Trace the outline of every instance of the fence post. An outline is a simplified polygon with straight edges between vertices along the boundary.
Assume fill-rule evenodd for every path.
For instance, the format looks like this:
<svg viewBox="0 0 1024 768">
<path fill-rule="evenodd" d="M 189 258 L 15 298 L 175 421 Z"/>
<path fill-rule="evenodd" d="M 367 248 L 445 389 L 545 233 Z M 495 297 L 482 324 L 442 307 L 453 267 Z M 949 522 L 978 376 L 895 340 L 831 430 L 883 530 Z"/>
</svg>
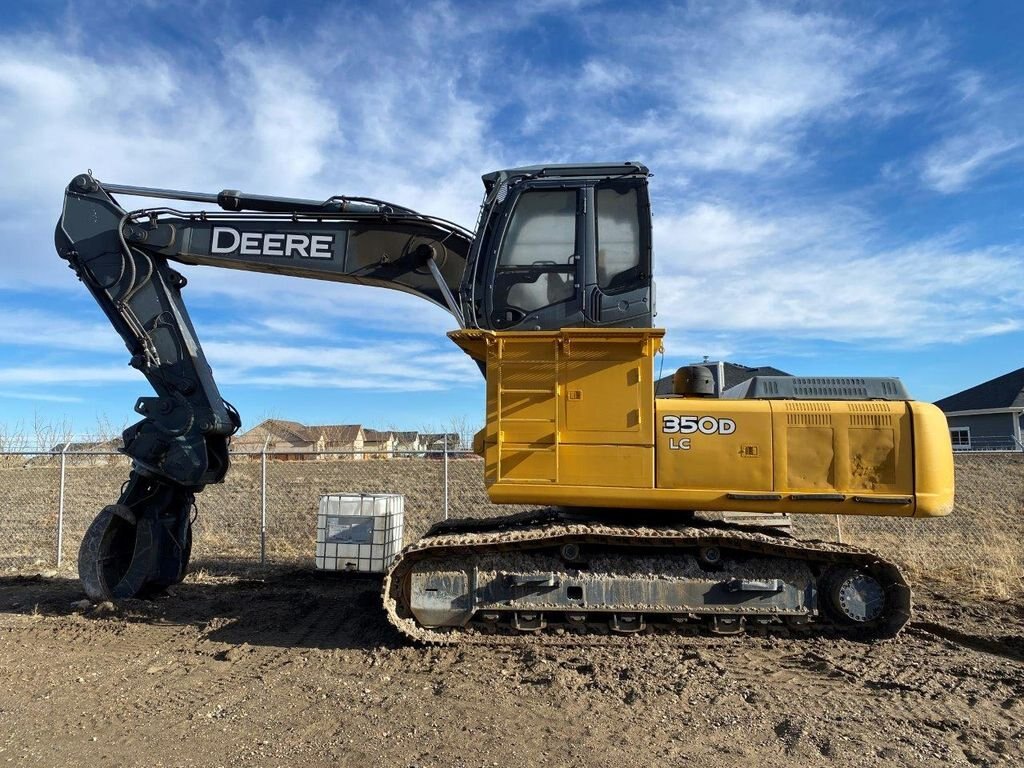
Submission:
<svg viewBox="0 0 1024 768">
<path fill-rule="evenodd" d="M 67 441 L 61 450 L 60 457 L 59 506 L 58 504 L 56 567 L 59 569 L 62 563 L 63 533 L 63 524 L 65 501 L 66 453 L 71 441 Z"/>
<path fill-rule="evenodd" d="M 267 492 L 266 482 L 267 478 L 267 448 L 270 438 L 268 435 L 261 452 L 261 515 L 260 538 L 260 564 L 265 566 L 266 556 Z"/>
<path fill-rule="evenodd" d="M 449 516 L 449 478 L 448 455 L 448 436 L 445 434 L 443 442 L 443 455 L 444 499 L 444 519 L 447 520 Z"/>
</svg>

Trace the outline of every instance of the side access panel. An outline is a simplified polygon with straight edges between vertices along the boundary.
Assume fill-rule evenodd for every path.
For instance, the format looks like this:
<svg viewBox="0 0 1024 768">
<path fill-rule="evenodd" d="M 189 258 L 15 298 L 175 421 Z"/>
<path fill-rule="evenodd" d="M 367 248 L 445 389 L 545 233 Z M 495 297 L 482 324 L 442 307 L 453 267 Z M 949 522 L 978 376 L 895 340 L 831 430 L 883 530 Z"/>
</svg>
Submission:
<svg viewBox="0 0 1024 768">
<path fill-rule="evenodd" d="M 459 331 L 449 335 L 473 357 L 487 362 L 487 424 L 483 436 L 486 479 L 493 492 L 496 487 L 543 486 L 565 489 L 574 499 L 588 497 L 587 488 L 654 488 L 654 428 L 653 355 L 660 346 L 662 331 L 646 329 L 569 329 L 553 332 L 511 332 Z"/>
<path fill-rule="evenodd" d="M 706 510 L 903 516 L 947 514 L 952 497 L 952 468 L 940 460 L 949 450 L 931 424 L 935 417 L 924 404 L 901 401 L 726 400 L 705 398 L 667 397 L 657 399 L 657 494 L 668 493 L 681 507 Z M 921 457 L 925 455 L 939 458 L 934 477 L 922 471 Z M 930 484 L 926 495 L 918 496 L 925 478 Z"/>
</svg>

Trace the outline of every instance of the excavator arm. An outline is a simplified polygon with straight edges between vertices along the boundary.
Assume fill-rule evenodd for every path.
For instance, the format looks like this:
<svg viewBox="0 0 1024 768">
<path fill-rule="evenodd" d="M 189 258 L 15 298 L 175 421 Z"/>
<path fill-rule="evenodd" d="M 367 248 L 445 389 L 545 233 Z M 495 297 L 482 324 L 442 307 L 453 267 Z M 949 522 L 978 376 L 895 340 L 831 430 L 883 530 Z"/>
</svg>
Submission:
<svg viewBox="0 0 1024 768">
<path fill-rule="evenodd" d="M 79 572 L 87 593 L 95 599 L 131 596 L 170 585 L 183 578 L 191 552 L 191 521 L 195 494 L 224 478 L 229 466 L 228 443 L 241 422 L 236 411 L 222 399 L 181 297 L 187 280 L 170 265 L 175 262 L 392 288 L 416 295 L 448 310 L 462 329 L 537 330 L 570 327 L 650 327 L 654 309 L 646 167 L 637 163 L 530 166 L 484 175 L 485 194 L 477 234 L 450 222 L 380 200 L 345 196 L 314 200 L 252 195 L 232 190 L 212 194 L 101 183 L 89 173 L 75 177 L 67 187 L 55 237 L 56 248 L 92 294 L 126 344 L 133 366 L 145 375 L 156 394 L 139 398 L 134 408 L 142 418 L 124 432 L 124 451 L 132 460 L 132 472 L 117 503 L 104 509 L 89 528 L 79 552 Z M 185 211 L 166 206 L 128 211 L 117 200 L 122 195 L 217 206 L 220 210 Z"/>
<path fill-rule="evenodd" d="M 90 528 L 80 550 L 79 568 L 87 593 L 94 598 L 126 597 L 175 583 L 184 576 L 191 550 L 191 517 L 195 495 L 209 483 L 221 482 L 229 466 L 228 442 L 241 423 L 237 412 L 222 398 L 181 297 L 187 280 L 170 265 L 172 261 L 393 288 L 420 296 L 451 311 L 460 326 L 464 324 L 457 293 L 474 235 L 454 224 L 383 202 L 361 198 L 332 198 L 324 202 L 246 195 L 232 190 L 213 195 L 103 184 L 89 175 L 79 175 L 66 188 L 63 211 L 55 232 L 56 249 L 87 287 L 127 345 L 132 366 L 144 373 L 156 395 L 139 398 L 134 409 L 144 418 L 124 431 L 124 452 L 133 459 L 132 473 L 117 503 L 104 509 Z M 165 207 L 128 212 L 118 204 L 115 193 L 217 204 L 228 212 L 184 212 Z"/>
</svg>

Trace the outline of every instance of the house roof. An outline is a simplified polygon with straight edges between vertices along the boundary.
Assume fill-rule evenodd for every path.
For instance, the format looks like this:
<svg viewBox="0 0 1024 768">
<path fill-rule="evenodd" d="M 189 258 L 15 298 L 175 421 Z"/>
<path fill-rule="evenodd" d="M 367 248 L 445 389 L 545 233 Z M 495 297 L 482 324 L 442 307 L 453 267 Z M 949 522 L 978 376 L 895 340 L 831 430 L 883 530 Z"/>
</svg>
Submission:
<svg viewBox="0 0 1024 768">
<path fill-rule="evenodd" d="M 310 444 L 317 442 L 322 435 L 326 443 L 335 444 L 345 444 L 354 443 L 362 429 L 361 425 L 304 425 L 298 422 L 278 419 L 267 419 L 236 438 L 236 442 L 262 442 L 265 432 L 273 437 L 293 443 Z"/>
<path fill-rule="evenodd" d="M 267 419 L 255 426 L 251 429 L 235 438 L 235 442 L 261 442 L 265 439 L 264 434 L 268 432 L 271 436 L 297 443 L 310 443 L 314 441 L 307 432 L 307 427 L 297 422 L 277 419 Z"/>
<path fill-rule="evenodd" d="M 1024 408 L 1024 368 L 1020 368 L 936 401 L 935 405 L 947 413 L 963 411 L 1005 408 Z"/>
<path fill-rule="evenodd" d="M 101 441 L 88 441 L 70 442 L 66 444 L 66 451 L 69 453 L 95 451 L 105 451 L 116 450 L 124 446 L 121 437 L 117 437 Z M 59 443 L 52 447 L 49 452 L 52 453 L 60 453 L 65 450 L 65 443 Z"/>
<path fill-rule="evenodd" d="M 311 442 L 313 441 L 307 432 L 307 428 L 299 422 L 272 419 L 268 419 L 263 424 L 264 428 L 268 431 L 277 436 L 288 438 L 300 442 Z"/>
<path fill-rule="evenodd" d="M 354 443 L 362 430 L 365 436 L 365 431 L 359 423 L 354 425 L 312 425 L 306 428 L 309 434 L 314 436 L 314 440 L 323 435 L 325 442 L 335 444 Z"/>
<path fill-rule="evenodd" d="M 719 388 L 721 392 L 746 381 L 755 376 L 789 376 L 790 374 L 779 369 L 769 366 L 752 367 L 730 362 L 723 362 L 724 374 L 724 383 Z M 659 379 L 656 383 L 655 395 L 673 395 L 673 373 Z M 717 383 L 718 369 L 717 362 L 710 362 L 706 364 Z"/>
<path fill-rule="evenodd" d="M 236 442 L 258 442 L 262 444 L 266 432 L 279 439 L 287 440 L 293 443 L 311 444 L 317 442 L 322 435 L 327 444 L 350 444 L 356 441 L 361 431 L 366 442 L 385 442 L 392 437 L 402 443 L 411 443 L 420 438 L 424 441 L 439 442 L 444 439 L 444 433 L 428 434 L 421 434 L 416 431 L 404 431 L 380 430 L 365 428 L 358 424 L 346 425 L 304 425 L 298 422 L 278 419 L 267 419 L 236 438 Z M 459 436 L 451 432 L 448 436 L 450 444 L 458 443 Z"/>
</svg>

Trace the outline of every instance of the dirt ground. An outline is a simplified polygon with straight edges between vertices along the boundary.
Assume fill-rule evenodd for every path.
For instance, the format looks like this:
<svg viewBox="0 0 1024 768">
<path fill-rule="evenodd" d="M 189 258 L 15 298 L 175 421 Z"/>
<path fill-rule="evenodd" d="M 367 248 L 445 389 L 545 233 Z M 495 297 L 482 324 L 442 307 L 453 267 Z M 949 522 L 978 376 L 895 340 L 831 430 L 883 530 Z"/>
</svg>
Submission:
<svg viewBox="0 0 1024 768">
<path fill-rule="evenodd" d="M 314 573 L 310 564 L 254 569 L 257 473 L 240 463 L 231 482 L 203 493 L 196 571 L 168 597 L 109 606 L 75 606 L 84 596 L 71 574 L 33 576 L 22 571 L 0 574 L 0 764 L 51 766 L 389 766 L 430 768 L 500 766 L 786 766 L 1024 766 L 1024 456 L 957 456 L 957 512 L 941 521 L 843 519 L 841 532 L 849 543 L 875 548 L 902 563 L 915 583 L 916 617 L 898 639 L 870 644 L 830 639 L 720 639 L 614 638 L 582 647 L 547 638 L 510 648 L 434 648 L 409 645 L 386 623 L 379 599 L 380 580 Z M 406 494 L 406 542 L 414 540 L 436 516 L 441 490 L 438 462 L 325 462 L 271 467 L 269 553 L 282 558 L 311 553 L 313 506 L 319 493 L 340 489 L 387 490 Z M 0 517 L 0 553 L 53 551 L 53 541 L 37 542 L 39 510 L 26 503 L 53 485 L 49 470 L 7 470 L 0 483 L 6 515 Z M 65 556 L 69 566 L 84 523 L 117 493 L 124 469 L 101 467 L 70 471 Z M 490 514 L 478 465 L 452 461 L 453 514 Z M 832 538 L 837 532 L 831 517 L 798 520 L 800 536 Z"/>
<path fill-rule="evenodd" d="M 919 587 L 915 620 L 898 639 L 870 644 L 828 639 L 723 638 L 719 639 L 613 638 L 585 647 L 526 641 L 514 648 L 436 648 L 408 645 L 387 623 L 379 604 L 379 580 L 279 569 L 239 575 L 201 570 L 166 598 L 84 608 L 73 605 L 84 596 L 70 577 L 0 577 L 0 764 L 55 766 L 710 766 L 1011 766 L 1024 764 L 1024 610 L 1017 602 L 968 603 Z"/>
</svg>

